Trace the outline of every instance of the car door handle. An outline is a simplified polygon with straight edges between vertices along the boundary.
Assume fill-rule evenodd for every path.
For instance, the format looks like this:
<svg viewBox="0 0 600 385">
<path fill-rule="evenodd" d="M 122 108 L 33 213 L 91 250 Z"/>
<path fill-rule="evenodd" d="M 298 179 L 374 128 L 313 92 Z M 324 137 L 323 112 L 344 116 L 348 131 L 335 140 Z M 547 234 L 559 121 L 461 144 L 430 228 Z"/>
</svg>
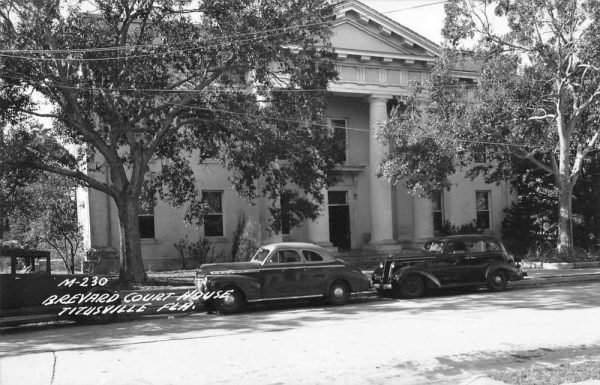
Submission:
<svg viewBox="0 0 600 385">
<path fill-rule="evenodd" d="M 16 280 L 20 280 L 23 278 L 19 276 L 15 276 L 14 280 L 15 279 Z"/>
</svg>

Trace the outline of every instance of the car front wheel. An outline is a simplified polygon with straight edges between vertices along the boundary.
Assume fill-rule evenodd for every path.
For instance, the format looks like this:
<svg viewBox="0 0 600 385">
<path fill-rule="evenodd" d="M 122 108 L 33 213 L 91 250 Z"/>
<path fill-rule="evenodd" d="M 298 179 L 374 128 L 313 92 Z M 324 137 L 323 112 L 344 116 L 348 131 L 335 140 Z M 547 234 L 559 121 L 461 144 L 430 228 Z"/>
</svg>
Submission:
<svg viewBox="0 0 600 385">
<path fill-rule="evenodd" d="M 349 285 L 342 281 L 336 281 L 331 284 L 326 299 L 327 303 L 331 305 L 342 305 L 348 302 L 350 297 L 350 290 Z"/>
<path fill-rule="evenodd" d="M 507 285 L 507 276 L 505 272 L 501 270 L 496 270 L 488 275 L 487 282 L 487 286 L 490 291 L 501 291 L 505 289 Z"/>
<path fill-rule="evenodd" d="M 216 310 L 223 314 L 233 314 L 239 312 L 244 306 L 246 301 L 244 296 L 242 292 L 238 289 L 234 288 L 226 297 L 220 298 L 213 303 Z"/>
<path fill-rule="evenodd" d="M 414 299 L 423 296 L 425 289 L 424 283 L 421 277 L 413 274 L 406 277 L 402 283 L 400 290 L 400 294 L 403 298 Z"/>
</svg>

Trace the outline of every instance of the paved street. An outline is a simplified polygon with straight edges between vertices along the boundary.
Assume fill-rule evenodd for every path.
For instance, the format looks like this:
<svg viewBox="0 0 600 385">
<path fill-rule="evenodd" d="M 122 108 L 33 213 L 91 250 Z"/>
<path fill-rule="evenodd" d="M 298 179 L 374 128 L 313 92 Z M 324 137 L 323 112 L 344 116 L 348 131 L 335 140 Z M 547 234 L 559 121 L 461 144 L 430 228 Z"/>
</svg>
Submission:
<svg viewBox="0 0 600 385">
<path fill-rule="evenodd" d="M 515 368 L 535 362 L 556 364 L 600 357 L 600 282 L 580 282 L 551 286 L 515 288 L 501 293 L 476 292 L 438 295 L 417 300 L 378 299 L 363 295 L 344 307 L 324 307 L 319 304 L 303 303 L 296 306 L 281 305 L 255 308 L 244 314 L 225 317 L 199 313 L 170 317 L 149 317 L 100 326 L 63 325 L 22 330 L 5 329 L 0 340 L 0 383 L 4 385 L 19 384 L 237 384 L 414 384 L 430 383 L 457 384 L 474 375 L 504 368 Z"/>
</svg>

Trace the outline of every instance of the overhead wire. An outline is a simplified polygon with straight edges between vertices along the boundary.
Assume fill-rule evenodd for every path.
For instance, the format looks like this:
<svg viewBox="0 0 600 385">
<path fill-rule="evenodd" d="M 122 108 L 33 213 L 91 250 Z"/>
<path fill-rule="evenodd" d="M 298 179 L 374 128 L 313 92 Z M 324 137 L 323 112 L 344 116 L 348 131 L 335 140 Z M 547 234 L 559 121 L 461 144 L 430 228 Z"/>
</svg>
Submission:
<svg viewBox="0 0 600 385">
<path fill-rule="evenodd" d="M 180 107 L 188 109 L 227 114 L 237 116 L 244 118 L 263 118 L 269 120 L 297 124 L 306 124 L 306 121 L 284 118 L 254 114 L 250 114 L 243 112 L 192 105 L 165 101 L 160 104 L 165 107 Z M 526 148 L 531 146 L 523 144 L 490 141 L 472 140 L 448 137 L 442 137 L 438 135 L 433 135 L 419 134 L 417 137 L 435 139 L 440 139 L 452 142 L 458 142 L 475 144 L 520 147 Z M 371 132 L 370 129 L 348 126 L 341 127 L 329 124 L 310 122 L 310 125 L 318 127 L 326 128 L 343 129 L 347 131 L 351 131 L 367 133 Z M 128 99 L 149 102 L 156 101 L 155 99 L 127 96 Z"/>
<path fill-rule="evenodd" d="M 44 58 L 13 55 L 9 53 L 51 53 L 55 54 L 101 52 L 108 52 L 116 50 L 126 50 L 151 47 L 160 47 L 165 45 L 155 44 L 109 47 L 60 50 L 0 50 L 0 56 L 18 59 L 57 61 L 95 61 L 118 60 L 172 54 L 207 48 L 213 48 L 240 42 L 246 42 L 287 33 L 295 29 L 325 24 L 329 22 L 321 22 L 288 27 L 284 27 L 246 33 L 220 36 L 207 41 L 217 41 L 229 39 L 235 37 L 252 36 L 260 34 L 272 33 L 268 35 L 217 44 L 213 44 L 178 50 L 140 55 L 122 56 L 106 58 Z M 77 90 L 103 91 L 113 92 L 117 91 L 178 93 L 214 92 L 214 89 L 206 90 L 179 90 L 120 88 L 113 89 L 60 86 L 64 88 L 71 88 Z M 529 146 L 522 144 L 487 141 L 480 141 L 420 134 L 419 137 L 441 139 L 451 141 L 471 143 L 475 144 L 508 146 L 527 147 Z M 163 105 L 223 113 L 250 118 L 254 118 L 258 116 L 245 113 L 190 105 L 186 105 L 170 102 L 164 102 Z M 446 3 L 447 0 L 407 7 L 379 13 L 387 14 Z M 327 92 L 327 89 L 293 90 L 289 89 L 274 89 L 269 92 Z M 266 119 L 298 124 L 304 124 L 307 122 L 297 120 L 263 116 Z M 372 131 L 364 128 L 332 126 L 336 129 L 344 129 L 348 131 L 367 132 Z M 198 42 L 198 39 L 190 39 L 175 43 L 182 44 Z M 311 125 L 332 128 L 330 124 L 311 123 Z M 146 101 L 153 101 L 150 99 L 125 96 L 130 99 Z M 465 87 L 465 85 L 451 85 L 446 87 Z M 221 90 L 227 92 L 232 90 Z"/>
<path fill-rule="evenodd" d="M 22 50 L 0 50 L 0 56 L 18 59 L 53 61 L 57 60 L 66 61 L 96 61 L 119 60 L 152 56 L 165 55 L 180 52 L 185 52 L 196 49 L 220 47 L 226 45 L 234 43 L 234 41 L 220 44 L 213 44 L 180 50 L 173 50 L 161 53 L 152 53 L 140 55 L 122 56 L 117 56 L 105 58 L 43 58 L 27 56 L 15 55 L 21 53 L 33 54 L 37 53 L 42 54 L 63 54 L 105 52 L 136 49 L 137 48 L 152 48 L 170 46 L 162 44 L 150 44 L 123 46 L 106 47 L 53 50 L 42 50 L 38 49 Z M 302 24 L 296 26 L 282 27 L 253 32 L 224 35 L 209 39 L 203 41 L 219 41 L 237 37 L 252 36 L 260 34 L 266 34 L 265 36 L 261 36 L 249 39 L 242 39 L 237 42 L 246 42 L 278 35 L 284 34 L 296 29 L 322 25 L 329 23 L 328 21 L 323 22 Z M 379 12 L 382 14 L 387 14 L 440 4 L 447 2 L 447 0 L 425 4 L 389 11 Z M 176 45 L 199 42 L 199 39 L 189 39 L 178 42 L 172 43 Z M 268 33 L 282 31 L 270 35 Z"/>
</svg>

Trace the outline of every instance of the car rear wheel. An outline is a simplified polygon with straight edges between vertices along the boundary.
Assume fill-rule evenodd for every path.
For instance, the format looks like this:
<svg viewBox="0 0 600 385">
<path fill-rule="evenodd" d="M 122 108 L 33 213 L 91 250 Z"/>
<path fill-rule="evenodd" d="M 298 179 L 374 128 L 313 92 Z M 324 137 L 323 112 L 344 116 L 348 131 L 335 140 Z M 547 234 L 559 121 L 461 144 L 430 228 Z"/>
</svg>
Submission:
<svg viewBox="0 0 600 385">
<path fill-rule="evenodd" d="M 417 275 L 412 274 L 406 277 L 402 283 L 400 290 L 400 295 L 404 298 L 412 299 L 422 297 L 425 291 L 425 286 L 422 278 Z"/>
<path fill-rule="evenodd" d="M 342 305 L 348 302 L 350 298 L 350 288 L 346 282 L 342 281 L 336 281 L 331 284 L 326 299 L 327 303 L 331 305 Z"/>
<path fill-rule="evenodd" d="M 488 275 L 487 282 L 487 286 L 490 291 L 501 291 L 505 289 L 507 285 L 508 279 L 507 281 L 507 276 L 505 272 L 501 270 L 496 270 Z"/>
<path fill-rule="evenodd" d="M 216 310 L 223 314 L 233 314 L 238 312 L 242 310 L 246 303 L 245 298 L 242 292 L 238 288 L 233 288 L 231 292 L 226 296 L 217 300 L 213 303 Z"/>
</svg>

